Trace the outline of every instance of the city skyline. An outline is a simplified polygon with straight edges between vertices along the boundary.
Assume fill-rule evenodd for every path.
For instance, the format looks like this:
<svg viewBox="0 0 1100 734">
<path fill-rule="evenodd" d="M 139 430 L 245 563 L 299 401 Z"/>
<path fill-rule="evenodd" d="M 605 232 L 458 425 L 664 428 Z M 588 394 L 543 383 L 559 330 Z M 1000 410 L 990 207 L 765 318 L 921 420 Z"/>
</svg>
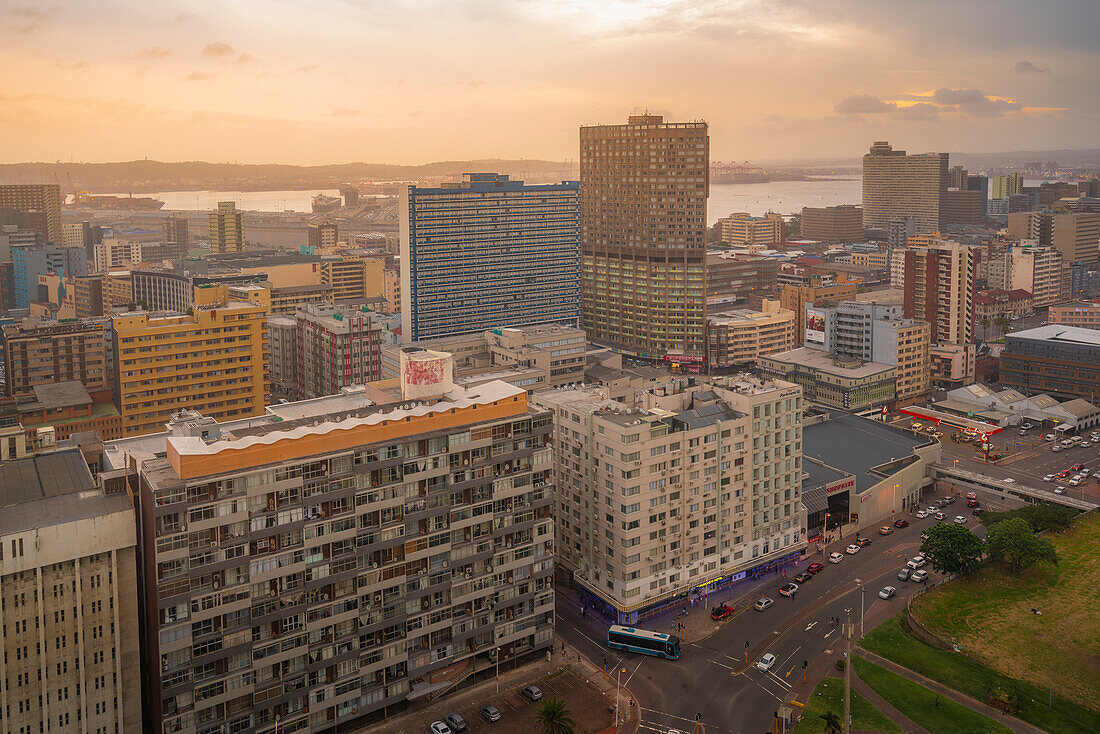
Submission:
<svg viewBox="0 0 1100 734">
<path fill-rule="evenodd" d="M 4 124 L 12 140 L 2 160 L 222 160 L 313 164 L 349 160 L 410 162 L 487 156 L 568 159 L 577 156 L 577 128 L 643 110 L 681 120 L 707 120 L 712 131 L 714 161 L 858 155 L 870 139 L 898 139 L 912 152 L 962 149 L 980 151 L 1093 146 L 1100 101 L 1095 45 L 1088 35 L 1100 8 L 1082 0 L 1067 0 L 1059 13 L 1018 3 L 861 6 L 846 0 L 822 3 L 643 1 L 424 4 L 355 2 L 268 6 L 246 1 L 216 12 L 202 1 L 139 8 L 111 0 L 90 6 L 12 7 L 0 12 L 1 54 L 8 68 L 21 70 L 5 86 Z M 123 23 L 128 32 L 112 35 L 111 24 Z"/>
</svg>

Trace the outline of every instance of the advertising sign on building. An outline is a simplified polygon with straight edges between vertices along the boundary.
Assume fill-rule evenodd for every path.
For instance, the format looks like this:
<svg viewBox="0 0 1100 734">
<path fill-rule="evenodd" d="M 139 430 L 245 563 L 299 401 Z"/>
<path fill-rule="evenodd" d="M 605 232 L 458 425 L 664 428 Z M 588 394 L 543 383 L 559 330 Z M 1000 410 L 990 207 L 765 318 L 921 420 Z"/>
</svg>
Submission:
<svg viewBox="0 0 1100 734">
<path fill-rule="evenodd" d="M 806 324 L 805 341 L 808 343 L 825 344 L 825 332 L 826 324 L 825 313 L 817 309 L 807 308 L 806 315 Z"/>
</svg>

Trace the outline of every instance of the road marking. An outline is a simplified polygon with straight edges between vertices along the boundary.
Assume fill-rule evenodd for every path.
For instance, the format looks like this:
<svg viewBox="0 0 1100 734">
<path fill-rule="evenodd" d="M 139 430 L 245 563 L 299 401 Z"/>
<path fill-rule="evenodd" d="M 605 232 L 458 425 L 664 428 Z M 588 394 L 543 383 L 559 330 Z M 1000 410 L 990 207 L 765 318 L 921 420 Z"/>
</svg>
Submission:
<svg viewBox="0 0 1100 734">
<path fill-rule="evenodd" d="M 787 681 L 781 678 L 773 672 L 769 670 L 767 674 L 770 678 L 784 687 L 784 689 L 790 690 L 791 686 Z"/>
<path fill-rule="evenodd" d="M 805 627 L 805 631 L 808 631 L 818 624 L 818 622 L 814 621 Z"/>
<path fill-rule="evenodd" d="M 788 670 L 784 677 L 785 678 L 789 678 L 791 674 L 794 671 L 795 667 L 794 665 L 790 670 Z"/>
<path fill-rule="evenodd" d="M 646 657 L 643 656 L 634 670 L 623 684 L 624 686 L 628 685 L 630 681 L 646 660 Z"/>
<path fill-rule="evenodd" d="M 827 639 L 833 634 L 834 630 L 829 630 L 822 638 Z"/>
</svg>

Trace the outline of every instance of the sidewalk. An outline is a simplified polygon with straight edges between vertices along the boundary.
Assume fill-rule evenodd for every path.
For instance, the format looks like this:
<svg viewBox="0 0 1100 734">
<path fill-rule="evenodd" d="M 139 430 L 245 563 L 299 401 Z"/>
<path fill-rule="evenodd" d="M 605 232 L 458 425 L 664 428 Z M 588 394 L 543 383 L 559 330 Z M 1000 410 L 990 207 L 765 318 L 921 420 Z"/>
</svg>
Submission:
<svg viewBox="0 0 1100 734">
<path fill-rule="evenodd" d="M 525 686 L 546 681 L 562 671 L 569 671 L 598 690 L 604 697 L 607 707 L 613 707 L 616 687 L 614 680 L 606 680 L 603 671 L 567 644 L 563 658 L 561 643 L 556 641 L 549 661 L 545 653 L 516 669 L 502 670 L 499 677 L 499 694 L 496 679 L 492 677 L 444 695 L 434 702 L 419 699 L 410 704 L 409 709 L 384 720 L 366 725 L 356 730 L 373 734 L 410 734 L 427 731 L 430 723 L 441 719 L 451 712 L 474 710 L 488 703 L 498 704 L 502 699 L 515 695 Z M 639 722 L 628 718 L 631 714 L 629 703 L 635 697 L 630 690 L 624 687 L 619 690 L 620 706 L 624 722 L 619 731 L 623 734 L 636 734 Z M 573 712 L 575 717 L 581 712 Z"/>
<path fill-rule="evenodd" d="M 854 648 L 853 653 L 884 668 L 959 704 L 973 710 L 1006 726 L 1018 734 L 1043 734 L 1042 730 L 1004 713 L 997 709 L 940 684 L 876 654 L 861 648 Z"/>
<path fill-rule="evenodd" d="M 858 675 L 852 674 L 852 689 L 857 692 L 870 702 L 870 704 L 901 727 L 906 734 L 930 734 L 927 730 L 917 725 L 895 708 L 858 677 Z"/>
</svg>

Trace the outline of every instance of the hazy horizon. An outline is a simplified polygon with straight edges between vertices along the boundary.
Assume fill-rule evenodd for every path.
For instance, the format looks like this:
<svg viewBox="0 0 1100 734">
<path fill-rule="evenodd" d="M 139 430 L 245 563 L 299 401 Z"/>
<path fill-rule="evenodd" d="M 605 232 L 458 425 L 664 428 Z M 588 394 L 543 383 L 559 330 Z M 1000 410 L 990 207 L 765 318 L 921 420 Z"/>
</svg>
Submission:
<svg viewBox="0 0 1100 734">
<path fill-rule="evenodd" d="M 1045 3 L 995 0 L 861 3 L 856 0 L 602 0 L 466 0 L 458 3 L 439 0 L 320 0 L 309 3 L 247 1 L 225 4 L 188 0 L 163 5 L 105 1 L 0 8 L 0 56 L 11 73 L 0 94 L 6 139 L 1 161 L 196 161 L 325 165 L 338 161 L 396 164 L 489 158 L 561 161 L 576 159 L 579 126 L 621 123 L 634 110 L 647 110 L 675 121 L 705 119 L 710 125 L 712 160 L 767 161 L 858 158 L 878 138 L 910 151 L 990 152 L 1097 147 L 1100 116 L 1100 65 L 1093 31 L 1100 23 L 1100 2 L 1072 0 Z"/>
</svg>

